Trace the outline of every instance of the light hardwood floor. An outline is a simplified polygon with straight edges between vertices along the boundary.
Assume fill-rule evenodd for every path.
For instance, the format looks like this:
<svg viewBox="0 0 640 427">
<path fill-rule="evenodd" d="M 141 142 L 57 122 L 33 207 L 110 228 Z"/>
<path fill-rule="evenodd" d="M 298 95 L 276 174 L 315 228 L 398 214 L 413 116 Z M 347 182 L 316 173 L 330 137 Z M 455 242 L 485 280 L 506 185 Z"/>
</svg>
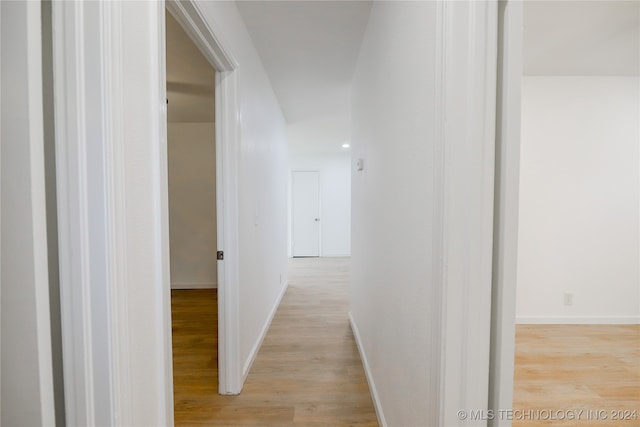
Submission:
<svg viewBox="0 0 640 427">
<path fill-rule="evenodd" d="M 217 396 L 217 305 L 215 290 L 172 291 L 174 363 L 175 419 L 177 426 L 199 425 L 222 426 L 378 426 L 359 355 L 348 324 L 348 259 L 293 259 L 290 264 L 290 284 L 240 396 Z M 640 325 L 519 325 L 517 329 L 514 395 L 514 427 L 556 425 L 577 427 L 640 426 L 640 418 L 624 421 L 611 419 L 615 410 L 640 411 Z M 556 416 L 583 409 L 580 420 L 545 420 L 551 413 Z M 596 415 L 606 415 L 607 419 L 593 420 Z"/>
<path fill-rule="evenodd" d="M 294 259 L 291 263 L 289 276 L 290 284 L 251 370 L 240 396 L 217 396 L 216 325 L 215 315 L 216 295 L 212 290 L 172 291 L 175 425 L 179 426 L 196 425 L 225 426 L 378 426 L 376 416 L 358 351 L 348 323 L 348 259 Z"/>
<path fill-rule="evenodd" d="M 585 427 L 619 426 L 624 427 L 640 426 L 640 325 L 517 325 L 514 393 L 514 408 L 522 411 L 513 423 L 513 427 L 524 427 L 544 425 L 555 425 Z M 626 420 L 614 419 L 616 415 L 629 416 Z"/>
</svg>

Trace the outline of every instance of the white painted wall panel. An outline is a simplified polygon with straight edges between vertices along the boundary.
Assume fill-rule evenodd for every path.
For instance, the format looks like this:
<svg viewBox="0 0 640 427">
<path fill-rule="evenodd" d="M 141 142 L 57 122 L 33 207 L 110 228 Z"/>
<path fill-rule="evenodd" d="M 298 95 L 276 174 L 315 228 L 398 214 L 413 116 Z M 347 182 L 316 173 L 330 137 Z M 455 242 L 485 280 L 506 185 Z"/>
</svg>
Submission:
<svg viewBox="0 0 640 427">
<path fill-rule="evenodd" d="M 213 123 L 184 123 L 170 122 L 167 127 L 169 190 L 170 255 L 171 259 L 171 287 L 180 289 L 217 287 L 217 258 L 216 207 L 215 128 Z"/>
<path fill-rule="evenodd" d="M 241 358 L 245 361 L 245 370 L 258 344 L 261 333 L 286 283 L 287 268 L 287 140 L 285 120 L 266 73 L 234 2 L 219 2 L 201 1 L 199 5 L 204 17 L 220 36 L 222 42 L 239 64 L 237 90 L 239 98 L 241 143 L 237 148 L 239 163 L 238 225 L 239 229 L 240 345 Z"/>
<path fill-rule="evenodd" d="M 372 8 L 354 79 L 352 158 L 365 160 L 363 171 L 352 170 L 352 262 L 351 317 L 372 386 L 382 426 L 487 425 L 477 420 L 461 421 L 456 412 L 460 410 L 479 410 L 488 406 L 489 354 L 493 228 L 495 133 L 497 4 L 488 2 L 376 2 Z"/>
<path fill-rule="evenodd" d="M 522 132 L 520 194 L 520 219 L 518 259 L 517 315 L 520 322 L 567 323 L 640 322 L 640 246 L 639 213 L 640 181 L 639 173 L 640 125 L 640 79 L 636 77 L 524 77 L 522 89 Z M 573 306 L 564 305 L 564 292 L 573 292 Z"/>
<path fill-rule="evenodd" d="M 429 356 L 429 350 L 439 339 L 432 331 L 435 315 L 425 308 L 435 296 L 431 279 L 435 256 L 432 241 L 434 234 L 434 154 L 433 135 L 437 125 L 433 102 L 423 102 L 435 98 L 436 6 L 434 2 L 381 2 L 373 5 L 354 79 L 352 157 L 364 159 L 364 171 L 352 171 L 352 259 L 351 314 L 359 332 L 388 426 L 438 425 L 438 414 L 430 411 L 430 403 L 438 401 L 438 389 L 430 367 L 436 362 Z M 419 39 L 420 49 L 414 48 Z"/>
</svg>

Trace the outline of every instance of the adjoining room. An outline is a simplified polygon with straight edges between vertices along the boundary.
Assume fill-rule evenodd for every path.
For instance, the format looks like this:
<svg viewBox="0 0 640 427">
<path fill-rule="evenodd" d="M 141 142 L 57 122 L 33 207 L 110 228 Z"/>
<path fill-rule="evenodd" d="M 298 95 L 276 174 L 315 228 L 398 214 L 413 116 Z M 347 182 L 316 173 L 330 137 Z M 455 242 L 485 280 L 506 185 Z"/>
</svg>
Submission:
<svg viewBox="0 0 640 427">
<path fill-rule="evenodd" d="M 640 402 L 640 324 L 639 229 L 640 53 L 638 46 L 640 22 L 640 3 L 613 1 L 563 2 L 525 2 L 524 21 L 520 182 L 514 407 L 523 410 L 564 410 L 579 409 L 636 411 Z M 539 425 L 539 418 L 514 419 L 514 426 Z M 594 422 L 613 422 L 590 418 Z"/>
</svg>

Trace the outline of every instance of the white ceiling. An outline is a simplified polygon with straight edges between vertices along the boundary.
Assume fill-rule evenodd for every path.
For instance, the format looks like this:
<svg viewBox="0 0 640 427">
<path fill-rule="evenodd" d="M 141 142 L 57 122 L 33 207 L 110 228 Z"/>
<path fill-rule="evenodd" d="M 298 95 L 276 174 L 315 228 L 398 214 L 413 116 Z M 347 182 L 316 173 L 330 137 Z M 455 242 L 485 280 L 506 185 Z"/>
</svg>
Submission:
<svg viewBox="0 0 640 427">
<path fill-rule="evenodd" d="M 267 72 L 288 124 L 315 121 L 323 118 L 349 116 L 351 83 L 360 47 L 371 7 L 371 1 L 238 1 L 237 5 Z M 348 133 L 343 138 L 349 138 Z"/>
<path fill-rule="evenodd" d="M 240 1 L 236 3 L 266 70 L 289 126 L 290 137 L 298 146 L 311 151 L 339 151 L 342 143 L 350 140 L 350 94 L 352 78 L 371 7 L 371 1 Z M 640 1 L 556 1 L 526 1 L 524 8 L 524 41 L 523 62 L 525 75 L 640 75 Z M 167 71 L 169 106 L 169 121 L 205 122 L 214 120 L 214 70 L 172 16 L 167 13 Z"/>
<path fill-rule="evenodd" d="M 524 6 L 524 40 L 523 61 L 525 75 L 604 75 L 635 76 L 640 75 L 640 1 L 527 1 Z"/>
<path fill-rule="evenodd" d="M 167 11 L 166 16 L 166 70 L 167 76 L 168 122 L 215 122 L 215 71 L 177 21 Z"/>
</svg>

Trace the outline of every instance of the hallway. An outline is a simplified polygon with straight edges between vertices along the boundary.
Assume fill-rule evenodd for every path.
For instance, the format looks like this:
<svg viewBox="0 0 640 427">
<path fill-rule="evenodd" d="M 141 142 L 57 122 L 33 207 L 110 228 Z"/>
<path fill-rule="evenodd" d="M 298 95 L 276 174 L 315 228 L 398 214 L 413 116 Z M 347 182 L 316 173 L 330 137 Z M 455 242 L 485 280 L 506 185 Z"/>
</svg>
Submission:
<svg viewBox="0 0 640 427">
<path fill-rule="evenodd" d="M 378 426 L 364 371 L 347 317 L 348 303 L 349 258 L 301 258 L 289 260 L 289 287 L 275 316 L 240 396 L 221 396 L 217 394 L 216 327 L 216 292 L 212 290 L 172 290 L 175 425 L 264 426 Z"/>
</svg>

